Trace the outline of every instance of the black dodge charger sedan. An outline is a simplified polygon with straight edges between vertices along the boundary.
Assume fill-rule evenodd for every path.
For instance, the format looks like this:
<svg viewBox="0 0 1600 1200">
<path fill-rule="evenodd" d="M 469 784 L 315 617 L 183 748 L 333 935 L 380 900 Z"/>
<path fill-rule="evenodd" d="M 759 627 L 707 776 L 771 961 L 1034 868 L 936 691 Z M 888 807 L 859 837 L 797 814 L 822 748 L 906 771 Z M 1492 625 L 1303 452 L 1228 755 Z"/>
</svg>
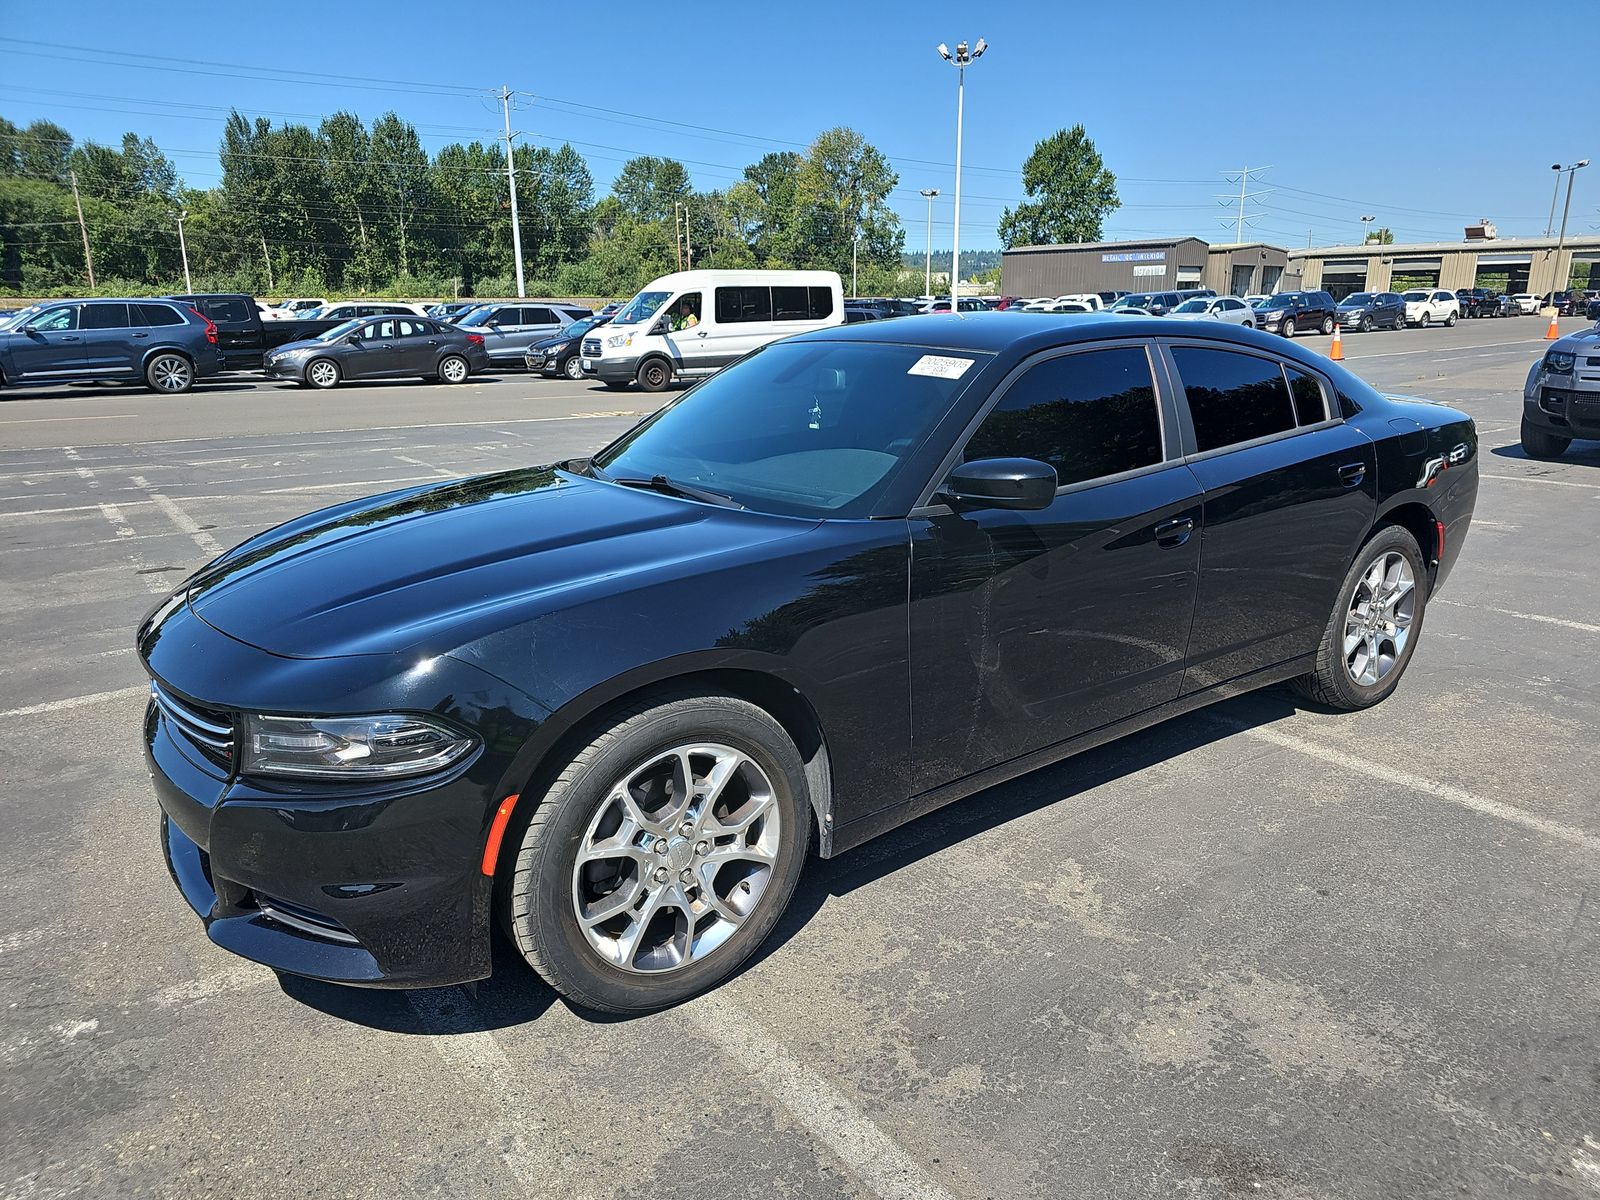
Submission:
<svg viewBox="0 0 1600 1200">
<path fill-rule="evenodd" d="M 591 457 L 408 489 L 319 511 L 258 535 L 198 571 L 143 622 L 137 644 L 153 683 L 143 730 L 171 875 L 217 945 L 284 971 L 352 984 L 410 988 L 486 976 L 496 923 L 535 969 L 578 1005 L 634 1013 L 674 1002 L 724 979 L 763 941 L 789 900 L 812 846 L 828 857 L 1005 779 L 1228 696 L 1288 679 L 1325 706 L 1357 710 L 1390 696 L 1415 652 L 1428 602 L 1461 552 L 1477 490 L 1477 436 L 1470 418 L 1442 405 L 1383 397 L 1337 364 L 1261 332 L 1136 317 L 978 314 L 832 328 L 768 345 L 681 395 Z"/>
</svg>

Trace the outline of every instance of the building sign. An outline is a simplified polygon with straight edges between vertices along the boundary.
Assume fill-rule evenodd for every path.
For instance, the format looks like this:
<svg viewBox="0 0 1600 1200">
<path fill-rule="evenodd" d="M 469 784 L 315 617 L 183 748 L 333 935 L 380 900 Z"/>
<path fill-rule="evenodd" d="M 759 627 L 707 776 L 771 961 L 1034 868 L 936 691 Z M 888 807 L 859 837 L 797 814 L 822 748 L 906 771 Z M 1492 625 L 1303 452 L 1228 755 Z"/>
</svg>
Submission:
<svg viewBox="0 0 1600 1200">
<path fill-rule="evenodd" d="M 1165 262 L 1166 252 L 1162 250 L 1147 251 L 1103 253 L 1100 260 L 1104 263 L 1127 262 Z"/>
<path fill-rule="evenodd" d="M 1155 276 L 1164 278 L 1167 268 L 1163 265 L 1135 265 L 1132 269 L 1132 275 L 1136 277 Z"/>
</svg>

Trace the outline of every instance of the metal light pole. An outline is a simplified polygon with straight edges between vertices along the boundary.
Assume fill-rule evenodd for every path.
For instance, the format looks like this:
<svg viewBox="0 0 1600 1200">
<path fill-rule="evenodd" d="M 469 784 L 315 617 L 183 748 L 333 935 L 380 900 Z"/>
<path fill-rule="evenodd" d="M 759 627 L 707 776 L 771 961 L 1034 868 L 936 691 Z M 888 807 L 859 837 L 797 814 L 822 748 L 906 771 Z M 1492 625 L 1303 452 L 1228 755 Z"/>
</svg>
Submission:
<svg viewBox="0 0 1600 1200">
<path fill-rule="evenodd" d="M 859 242 L 859 225 L 854 232 L 852 242 L 852 269 L 851 292 L 852 298 L 857 298 L 858 294 L 857 283 L 858 250 Z"/>
<path fill-rule="evenodd" d="M 1558 271 L 1566 232 L 1576 170 L 1588 166 L 1590 161 L 1585 159 L 1563 169 L 1567 175 L 1567 187 L 1554 263 L 1552 271 Z M 1566 278 L 1561 281 L 1559 287 L 1553 282 L 1552 287 L 1552 303 L 1555 290 L 1566 290 L 1570 284 L 1570 266 Z"/>
<path fill-rule="evenodd" d="M 931 219 L 932 201 L 940 195 L 939 189 L 933 188 L 923 188 L 920 193 L 927 202 L 927 235 L 925 261 L 925 295 L 932 297 L 931 288 Z"/>
<path fill-rule="evenodd" d="M 962 140 L 964 107 L 964 70 L 987 50 L 986 40 L 980 37 L 970 49 L 968 43 L 959 41 L 953 55 L 943 42 L 936 48 L 942 58 L 958 69 L 958 101 L 953 218 L 951 288 L 951 313 L 959 313 L 959 256 Z"/>
<path fill-rule="evenodd" d="M 514 161 L 513 135 L 509 119 L 509 103 L 514 93 L 508 86 L 504 86 L 498 98 L 502 101 L 504 120 L 504 139 L 506 147 L 508 183 L 513 240 L 514 260 L 518 298 L 526 297 L 523 260 Z"/>
<path fill-rule="evenodd" d="M 185 288 L 186 294 L 192 294 L 193 290 L 186 248 L 186 240 L 184 230 L 184 223 L 188 215 L 187 210 L 180 210 L 177 217 L 178 232 L 180 240 L 180 249 L 185 279 Z"/>
<path fill-rule="evenodd" d="M 1363 236 L 1362 237 L 1362 245 L 1366 244 L 1369 235 L 1368 231 L 1371 223 L 1376 220 L 1375 215 L 1363 215 L 1359 218 L 1362 223 Z"/>
<path fill-rule="evenodd" d="M 1545 231 L 1543 236 L 1550 237 L 1554 230 L 1554 216 L 1556 203 L 1559 196 L 1561 179 L 1560 173 L 1562 169 L 1561 164 L 1555 162 L 1551 168 L 1555 175 L 1555 182 L 1552 195 L 1552 201 Z"/>
</svg>

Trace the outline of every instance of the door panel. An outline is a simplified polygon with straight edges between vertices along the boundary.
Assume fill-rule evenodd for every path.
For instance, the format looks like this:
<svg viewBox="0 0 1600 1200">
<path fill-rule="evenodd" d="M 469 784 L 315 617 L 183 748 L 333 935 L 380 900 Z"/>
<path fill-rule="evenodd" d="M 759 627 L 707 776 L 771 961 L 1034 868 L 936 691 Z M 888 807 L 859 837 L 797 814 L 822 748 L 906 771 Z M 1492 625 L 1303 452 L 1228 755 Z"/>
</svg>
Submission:
<svg viewBox="0 0 1600 1200">
<path fill-rule="evenodd" d="M 122 302 L 100 301 L 86 303 L 80 308 L 79 325 L 82 339 L 84 368 L 97 373 L 133 373 L 135 369 L 133 334 L 142 334 L 141 341 L 148 341 L 149 330 L 129 328 L 129 305 Z"/>
<path fill-rule="evenodd" d="M 70 378 L 85 373 L 82 335 L 77 328 L 78 305 L 72 305 L 53 309 L 30 321 L 26 329 L 8 335 L 11 364 L 18 377 L 45 381 L 55 378 Z"/>
<path fill-rule="evenodd" d="M 431 374 L 436 368 L 441 337 L 435 331 L 432 325 L 419 319 L 399 318 L 396 323 L 397 338 L 395 342 L 397 359 L 396 373 L 408 375 L 418 375 Z"/>
</svg>

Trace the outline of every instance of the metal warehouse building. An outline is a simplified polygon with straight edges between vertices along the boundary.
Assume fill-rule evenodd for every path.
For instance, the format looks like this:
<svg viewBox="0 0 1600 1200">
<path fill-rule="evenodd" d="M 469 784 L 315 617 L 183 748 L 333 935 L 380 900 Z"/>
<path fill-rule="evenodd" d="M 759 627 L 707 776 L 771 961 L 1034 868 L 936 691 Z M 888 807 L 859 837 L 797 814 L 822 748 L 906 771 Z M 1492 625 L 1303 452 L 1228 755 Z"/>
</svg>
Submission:
<svg viewBox="0 0 1600 1200">
<path fill-rule="evenodd" d="M 1200 239 L 1191 237 L 1133 242 L 1111 242 L 1016 247 L 1002 252 L 1002 294 L 1028 297 L 1112 290 L 1139 292 L 1202 287 L 1240 294 L 1275 291 L 1287 270 L 1288 252 L 1264 243 L 1209 245 Z"/>
<path fill-rule="evenodd" d="M 1403 290 L 1420 287 L 1466 288 L 1481 287 L 1512 294 L 1527 292 L 1541 295 L 1571 285 L 1575 267 L 1580 286 L 1595 286 L 1600 273 L 1600 236 L 1569 237 L 1557 262 L 1556 238 L 1488 239 L 1462 242 L 1321 247 L 1292 251 L 1290 257 L 1299 266 L 1304 288 L 1325 288 L 1337 297 L 1364 290 Z"/>
</svg>

